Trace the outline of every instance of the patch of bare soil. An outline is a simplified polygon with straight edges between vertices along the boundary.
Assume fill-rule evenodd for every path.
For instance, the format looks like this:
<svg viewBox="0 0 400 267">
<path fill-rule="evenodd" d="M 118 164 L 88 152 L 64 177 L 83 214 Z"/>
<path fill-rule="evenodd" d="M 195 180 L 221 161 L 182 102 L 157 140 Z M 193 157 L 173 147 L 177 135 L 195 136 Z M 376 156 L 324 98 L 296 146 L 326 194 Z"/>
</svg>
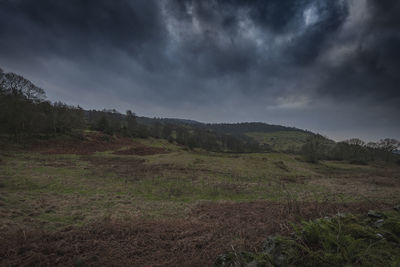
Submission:
<svg viewBox="0 0 400 267">
<path fill-rule="evenodd" d="M 100 132 L 90 132 L 84 134 L 78 138 L 52 139 L 39 141 L 32 146 L 32 150 L 41 152 L 43 154 L 67 154 L 88 155 L 96 152 L 113 151 L 126 147 L 132 147 L 133 151 L 138 153 L 130 153 L 128 148 L 128 154 L 123 152 L 127 150 L 118 151 L 118 154 L 127 155 L 127 154 L 146 155 L 162 153 L 165 153 L 165 149 L 162 149 L 149 147 L 134 141 L 130 138 L 109 136 Z"/>
<path fill-rule="evenodd" d="M 190 211 L 185 219 L 147 220 L 143 219 L 135 219 L 123 222 L 107 221 L 85 226 L 81 228 L 55 232 L 20 231 L 16 233 L 0 234 L 0 266 L 29 265 L 44 265 L 51 266 L 55 265 L 130 266 L 207 266 L 212 265 L 216 257 L 220 254 L 228 251 L 237 250 L 257 251 L 268 235 L 279 233 L 287 233 L 291 231 L 289 222 L 297 222 L 301 219 L 310 219 L 342 212 L 349 212 L 360 213 L 372 208 L 389 208 L 384 205 L 373 205 L 369 203 L 347 204 L 326 203 L 322 204 L 312 203 L 298 203 L 284 204 L 272 202 L 261 201 L 248 203 L 204 203 L 197 206 Z"/>
<path fill-rule="evenodd" d="M 137 155 L 141 156 L 159 154 L 164 154 L 169 152 L 167 149 L 163 148 L 153 147 L 149 147 L 142 144 L 135 144 L 135 146 L 128 149 L 115 151 L 113 154 L 122 155 Z"/>
</svg>

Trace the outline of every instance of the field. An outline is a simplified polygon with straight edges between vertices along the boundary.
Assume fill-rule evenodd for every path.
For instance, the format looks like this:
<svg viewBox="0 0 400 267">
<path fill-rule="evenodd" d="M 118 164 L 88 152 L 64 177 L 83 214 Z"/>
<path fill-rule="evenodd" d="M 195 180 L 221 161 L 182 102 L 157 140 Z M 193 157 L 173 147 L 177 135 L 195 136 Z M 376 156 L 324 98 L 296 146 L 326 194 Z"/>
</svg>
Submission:
<svg viewBox="0 0 400 267">
<path fill-rule="evenodd" d="M 0 266 L 27 264 L 40 265 L 66 264 L 71 265 L 156 265 L 160 266 L 171 265 L 200 266 L 211 265 L 220 253 L 244 250 L 257 252 L 268 235 L 277 233 L 286 234 L 291 231 L 291 223 L 321 217 L 339 212 L 365 212 L 371 209 L 384 209 L 392 207 L 400 202 L 400 166 L 386 163 L 377 163 L 366 165 L 354 165 L 343 162 L 326 161 L 315 164 L 304 162 L 300 156 L 281 153 L 254 153 L 244 154 L 214 153 L 201 150 L 192 151 L 160 139 L 110 139 L 106 136 L 90 133 L 86 141 L 62 140 L 46 141 L 30 147 L 1 147 L 0 154 Z"/>
</svg>

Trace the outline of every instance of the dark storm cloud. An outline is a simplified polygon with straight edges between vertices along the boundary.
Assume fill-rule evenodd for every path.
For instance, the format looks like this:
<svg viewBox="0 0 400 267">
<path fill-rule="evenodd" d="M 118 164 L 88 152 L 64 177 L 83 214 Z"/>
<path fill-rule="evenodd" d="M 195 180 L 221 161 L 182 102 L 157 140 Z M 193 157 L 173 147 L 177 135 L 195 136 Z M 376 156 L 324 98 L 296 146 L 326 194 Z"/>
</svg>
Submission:
<svg viewBox="0 0 400 267">
<path fill-rule="evenodd" d="M 207 121 L 257 120 L 291 125 L 318 130 L 322 128 L 338 136 L 336 128 L 356 127 L 354 121 L 364 122 L 358 126 L 364 129 L 367 121 L 385 117 L 386 128 L 379 123 L 381 129 L 390 129 L 390 133 L 400 131 L 399 127 L 395 127 L 396 113 L 400 112 L 399 98 L 400 70 L 400 43 L 399 39 L 400 19 L 399 1 L 393 0 L 201 0 L 167 0 L 163 1 L 141 0 L 136 1 L 78 0 L 59 1 L 47 0 L 0 0 L 0 64 L 6 71 L 11 70 L 23 74 L 46 89 L 50 99 L 64 101 L 90 108 L 115 107 L 122 111 L 131 107 L 140 114 L 149 115 L 187 117 Z M 331 116 L 340 107 L 338 122 L 334 122 Z M 371 124 L 370 130 L 379 126 Z"/>
<path fill-rule="evenodd" d="M 370 12 L 369 19 L 364 26 L 359 28 L 361 35 L 358 39 L 350 40 L 357 46 L 354 50 L 342 64 L 331 69 L 328 69 L 329 77 L 325 85 L 319 89 L 324 92 L 336 97 L 347 98 L 353 99 L 353 97 L 372 97 L 376 100 L 384 100 L 386 99 L 395 100 L 395 105 L 400 105 L 400 8 L 400 1 L 388 0 L 381 1 L 375 0 L 368 0 L 367 5 Z"/>
<path fill-rule="evenodd" d="M 333 35 L 338 31 L 345 21 L 348 15 L 348 6 L 337 1 L 328 1 L 324 2 L 320 1 L 315 3 L 315 12 L 318 14 L 320 21 L 314 25 L 310 27 L 288 47 L 287 51 L 293 55 L 296 62 L 301 65 L 313 62 L 319 55 L 324 48 L 325 40 Z"/>
<path fill-rule="evenodd" d="M 340 28 L 348 14 L 346 5 L 337 1 L 304 1 L 298 0 L 270 1 L 207 1 L 177 0 L 168 2 L 170 14 L 179 20 L 183 20 L 190 25 L 194 21 L 202 34 L 185 44 L 190 47 L 184 51 L 192 52 L 200 58 L 204 57 L 207 64 L 206 70 L 213 66 L 222 72 L 230 71 L 235 72 L 258 67 L 258 63 L 267 64 L 271 63 L 272 58 L 256 47 L 254 39 L 244 39 L 244 31 L 258 30 L 256 38 L 266 38 L 270 40 L 264 40 L 264 46 L 272 46 L 280 63 L 287 61 L 291 63 L 305 64 L 313 61 L 318 55 L 323 46 L 325 39 Z M 318 16 L 318 22 L 304 30 L 304 10 L 313 7 Z M 285 37 L 285 35 L 294 35 L 290 41 L 278 47 L 272 43 L 277 39 Z M 244 23 L 250 24 L 250 28 L 245 28 Z M 194 57 L 189 57 L 190 61 Z"/>
<path fill-rule="evenodd" d="M 206 1 L 184 0 L 175 0 L 168 3 L 173 7 L 174 12 L 178 15 L 180 19 L 191 19 L 192 16 L 196 16 L 197 18 L 205 23 L 219 24 L 225 29 L 235 29 L 238 25 L 238 14 L 243 8 L 248 10 L 248 18 L 252 20 L 255 24 L 259 25 L 267 29 L 273 30 L 275 32 L 280 32 L 284 31 L 289 23 L 298 15 L 298 11 L 302 9 L 307 1 L 298 0 L 298 1 L 291 0 L 275 1 L 265 1 L 261 0 L 249 1 L 244 1 L 240 0 L 236 1 Z"/>
<path fill-rule="evenodd" d="M 141 0 L 137 1 L 77 0 L 60 1 L 44 0 L 5 1 L 1 2 L 0 17 L 0 40 L 1 47 L 5 52 L 15 53 L 17 49 L 31 56 L 53 54 L 58 56 L 73 57 L 91 56 L 96 58 L 96 47 L 102 47 L 105 53 L 109 49 L 118 49 L 129 51 L 130 55 L 141 60 L 151 60 L 159 45 L 163 43 L 165 36 L 163 24 L 158 6 L 152 1 Z M 143 57 L 142 52 L 147 50 L 148 55 Z"/>
<path fill-rule="evenodd" d="M 82 1 L 76 0 L 66 1 L 37 0 L 3 1 L 2 6 L 0 35 L 2 48 L 6 51 L 14 52 L 18 49 L 33 56 L 51 54 L 64 57 L 99 56 L 98 46 L 104 49 L 101 53 L 107 52 L 107 49 L 121 49 L 143 64 L 149 64 L 154 66 L 169 65 L 175 62 L 178 67 L 184 65 L 196 74 L 219 75 L 242 73 L 251 68 L 257 69 L 259 64 L 267 64 L 273 60 L 283 61 L 290 60 L 303 63 L 312 61 L 318 54 L 326 37 L 340 26 L 346 14 L 345 8 L 333 1 L 300 1 L 296 0 L 270 1 L 167 1 L 164 14 L 179 23 L 178 30 L 180 39 L 177 43 L 171 61 L 165 56 L 168 39 L 165 17 L 161 16 L 161 2 L 143 1 Z M 295 33 L 302 30 L 303 10 L 313 2 L 320 17 L 318 23 L 279 47 L 268 40 L 261 40 L 263 44 L 256 45 L 253 38 L 266 38 L 273 41 L 282 35 Z M 263 45 L 271 47 L 276 54 L 273 59 L 261 49 Z M 243 36 L 246 30 L 258 31 L 257 37 Z M 248 22 L 251 29 L 242 24 Z M 185 33 L 185 27 L 190 29 Z M 263 32 L 269 36 L 262 36 Z"/>
</svg>

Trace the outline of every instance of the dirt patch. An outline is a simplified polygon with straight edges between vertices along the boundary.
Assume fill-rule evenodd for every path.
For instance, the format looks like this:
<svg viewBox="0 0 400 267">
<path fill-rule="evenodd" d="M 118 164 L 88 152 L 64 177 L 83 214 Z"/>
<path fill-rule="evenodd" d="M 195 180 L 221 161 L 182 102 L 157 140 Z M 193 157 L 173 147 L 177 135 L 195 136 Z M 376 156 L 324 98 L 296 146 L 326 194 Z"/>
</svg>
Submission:
<svg viewBox="0 0 400 267">
<path fill-rule="evenodd" d="M 384 205 L 372 206 L 368 203 L 344 204 L 326 203 L 322 204 L 312 203 L 298 203 L 297 209 L 293 205 L 262 201 L 247 203 L 205 203 L 198 205 L 190 211 L 185 219 L 152 220 L 136 219 L 122 222 L 110 221 L 100 222 L 80 228 L 52 233 L 22 230 L 12 235 L 0 234 L 0 265 L 62 265 L 149 266 L 209 266 L 214 262 L 217 255 L 234 250 L 240 251 L 244 250 L 257 252 L 268 235 L 279 233 L 286 234 L 291 231 L 289 222 L 298 222 L 301 218 L 308 219 L 334 214 L 338 212 L 349 212 L 362 213 L 371 208 L 388 208 Z"/>
<path fill-rule="evenodd" d="M 37 141 L 34 145 L 31 146 L 31 150 L 37 151 L 43 154 L 67 154 L 88 155 L 96 152 L 113 151 L 126 147 L 132 147 L 126 150 L 116 151 L 116 154 L 127 155 L 149 155 L 153 154 L 166 153 L 167 149 L 148 147 L 138 142 L 133 141 L 131 138 L 112 136 L 107 135 L 100 132 L 88 132 L 78 136 L 61 138 L 57 138 L 46 140 Z"/>
<path fill-rule="evenodd" d="M 32 150 L 41 152 L 43 154 L 73 154 L 84 155 L 91 154 L 97 152 L 102 152 L 111 150 L 115 150 L 128 145 L 132 145 L 135 143 L 131 138 L 114 137 L 98 132 L 91 132 L 89 133 L 85 133 L 80 136 L 60 138 L 56 138 L 47 140 L 41 140 L 34 144 L 31 148 Z"/>
<path fill-rule="evenodd" d="M 166 149 L 164 148 L 153 147 L 149 147 L 142 144 L 135 144 L 135 146 L 128 149 L 115 151 L 113 154 L 122 155 L 137 155 L 142 156 L 158 154 L 164 154 L 170 152 Z"/>
</svg>

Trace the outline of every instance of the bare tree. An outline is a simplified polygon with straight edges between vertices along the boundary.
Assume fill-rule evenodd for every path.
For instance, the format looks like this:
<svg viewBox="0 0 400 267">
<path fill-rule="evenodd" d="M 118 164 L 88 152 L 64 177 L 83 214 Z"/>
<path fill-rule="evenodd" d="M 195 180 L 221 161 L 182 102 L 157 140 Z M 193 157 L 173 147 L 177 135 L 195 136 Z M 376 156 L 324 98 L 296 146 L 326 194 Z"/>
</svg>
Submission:
<svg viewBox="0 0 400 267">
<path fill-rule="evenodd" d="M 400 147 L 400 143 L 398 140 L 391 138 L 384 138 L 386 139 L 381 139 L 379 143 L 379 147 L 385 152 L 386 156 L 385 157 L 387 162 L 393 158 L 393 153 L 396 149 Z"/>
<path fill-rule="evenodd" d="M 388 152 L 392 152 L 398 148 L 400 147 L 400 142 L 398 140 L 391 138 L 384 138 L 386 139 L 381 139 L 379 143 L 379 147 L 384 150 Z"/>
<path fill-rule="evenodd" d="M 365 142 L 358 138 L 352 138 L 350 139 L 345 141 L 345 143 L 346 143 L 350 145 L 361 146 L 365 146 Z"/>
<path fill-rule="evenodd" d="M 6 94 L 20 95 L 24 96 L 29 100 L 37 103 L 43 101 L 46 97 L 45 93 L 43 89 L 34 85 L 33 83 L 21 76 L 13 73 L 9 73 L 3 74 L 3 72 L 0 76 L 0 85 L 3 89 Z"/>
</svg>

